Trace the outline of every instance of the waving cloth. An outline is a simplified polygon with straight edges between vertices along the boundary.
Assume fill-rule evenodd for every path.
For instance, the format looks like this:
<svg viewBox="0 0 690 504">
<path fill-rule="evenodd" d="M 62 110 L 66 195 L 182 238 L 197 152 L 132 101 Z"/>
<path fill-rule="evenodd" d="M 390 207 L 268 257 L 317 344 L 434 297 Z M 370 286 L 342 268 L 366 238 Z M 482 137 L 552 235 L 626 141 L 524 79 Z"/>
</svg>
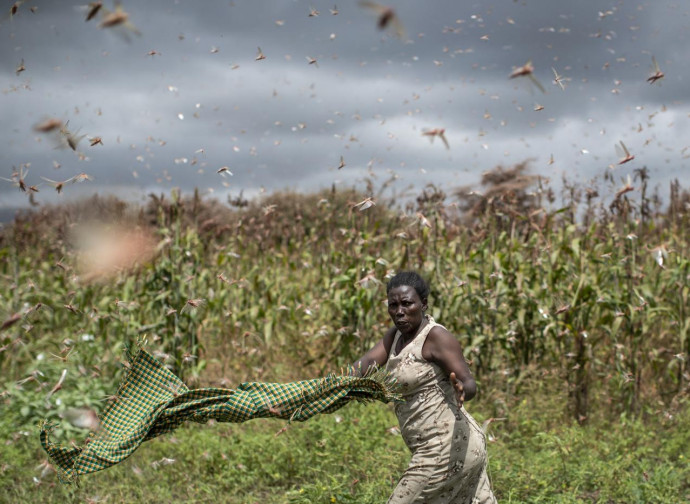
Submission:
<svg viewBox="0 0 690 504">
<path fill-rule="evenodd" d="M 367 377 L 329 375 L 323 378 L 289 383 L 243 383 L 237 389 L 207 388 L 191 390 L 159 361 L 141 347 L 134 354 L 127 352 L 130 367 L 120 386 L 117 398 L 112 401 L 100 420 L 99 431 L 90 435 L 82 447 L 59 445 L 48 438 L 55 425 L 45 422 L 41 428 L 40 439 L 63 483 L 77 482 L 80 475 L 105 469 L 126 459 L 145 441 L 172 431 L 186 421 L 204 423 L 211 419 L 221 422 L 243 422 L 254 418 L 271 417 L 302 422 L 317 414 L 333 412 L 353 400 L 362 401 L 378 400 L 385 402 L 401 399 L 394 389 L 394 383 L 382 370 Z"/>
</svg>

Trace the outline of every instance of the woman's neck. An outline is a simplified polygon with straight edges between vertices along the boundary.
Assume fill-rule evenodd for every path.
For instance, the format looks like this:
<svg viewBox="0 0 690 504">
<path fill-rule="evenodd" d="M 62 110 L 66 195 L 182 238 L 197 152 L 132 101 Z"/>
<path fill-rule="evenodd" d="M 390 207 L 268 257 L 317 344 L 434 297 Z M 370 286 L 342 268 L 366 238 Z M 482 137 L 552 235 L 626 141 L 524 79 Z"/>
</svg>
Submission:
<svg viewBox="0 0 690 504">
<path fill-rule="evenodd" d="M 405 345 L 411 341 L 418 335 L 428 322 L 428 316 L 424 315 L 421 322 L 415 331 L 410 333 L 406 335 L 406 334 L 401 333 L 401 340 Z"/>
</svg>

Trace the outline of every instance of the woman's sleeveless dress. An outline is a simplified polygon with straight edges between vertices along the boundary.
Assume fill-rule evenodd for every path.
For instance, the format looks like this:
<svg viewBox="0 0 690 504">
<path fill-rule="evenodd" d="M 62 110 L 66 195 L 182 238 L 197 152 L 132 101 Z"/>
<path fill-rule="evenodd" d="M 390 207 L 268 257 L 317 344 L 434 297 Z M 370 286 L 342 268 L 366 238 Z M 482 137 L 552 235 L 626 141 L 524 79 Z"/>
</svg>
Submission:
<svg viewBox="0 0 690 504">
<path fill-rule="evenodd" d="M 395 409 L 404 441 L 412 453 L 411 460 L 387 504 L 459 504 L 496 503 L 486 471 L 487 457 L 485 436 L 481 428 L 464 408 L 458 409 L 454 390 L 444 370 L 439 366 L 422 358 L 422 348 L 429 332 L 437 323 L 427 315 L 428 323 L 415 338 L 396 355 L 395 350 L 401 334 L 396 332 L 386 368 L 399 383 L 405 402 L 397 404 Z"/>
</svg>

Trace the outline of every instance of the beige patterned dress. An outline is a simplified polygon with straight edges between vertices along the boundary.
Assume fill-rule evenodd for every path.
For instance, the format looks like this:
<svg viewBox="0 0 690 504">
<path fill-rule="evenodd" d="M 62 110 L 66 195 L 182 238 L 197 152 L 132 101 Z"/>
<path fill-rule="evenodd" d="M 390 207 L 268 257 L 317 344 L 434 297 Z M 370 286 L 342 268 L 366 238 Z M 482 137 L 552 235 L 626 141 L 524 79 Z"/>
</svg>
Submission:
<svg viewBox="0 0 690 504">
<path fill-rule="evenodd" d="M 422 347 L 430 330 L 437 325 L 432 317 L 427 317 L 428 323 L 415 338 L 396 355 L 395 350 L 401 332 L 396 333 L 385 368 L 399 381 L 406 402 L 396 405 L 396 413 L 404 441 L 412 453 L 412 459 L 387 503 L 391 504 L 459 504 L 496 503 L 486 471 L 487 457 L 485 436 L 481 428 L 464 408 L 458 409 L 454 390 L 444 370 L 439 366 L 422 358 Z"/>
</svg>

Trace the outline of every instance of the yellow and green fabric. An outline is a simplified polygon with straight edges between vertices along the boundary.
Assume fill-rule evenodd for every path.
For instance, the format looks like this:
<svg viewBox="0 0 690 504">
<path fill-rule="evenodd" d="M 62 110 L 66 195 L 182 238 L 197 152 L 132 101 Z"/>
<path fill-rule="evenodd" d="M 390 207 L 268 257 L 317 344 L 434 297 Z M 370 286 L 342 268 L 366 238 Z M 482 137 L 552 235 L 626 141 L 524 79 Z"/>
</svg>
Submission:
<svg viewBox="0 0 690 504">
<path fill-rule="evenodd" d="M 319 413 L 330 413 L 353 401 L 396 401 L 401 399 L 395 391 L 395 384 L 384 372 L 378 372 L 363 378 L 359 377 L 332 374 L 322 378 L 289 383 L 272 383 L 250 382 L 241 384 L 237 389 L 207 388 L 191 390 L 173 373 L 143 348 L 138 347 L 134 352 L 126 352 L 130 366 L 117 394 L 100 419 L 99 431 L 90 434 L 83 446 L 56 444 L 50 440 L 50 433 L 56 425 L 45 422 L 41 427 L 40 440 L 63 483 L 78 482 L 79 476 L 105 469 L 126 459 L 145 441 L 172 431 L 186 421 L 204 423 L 211 419 L 221 422 L 240 422 L 263 417 L 281 418 L 290 421 L 304 421 Z"/>
</svg>

